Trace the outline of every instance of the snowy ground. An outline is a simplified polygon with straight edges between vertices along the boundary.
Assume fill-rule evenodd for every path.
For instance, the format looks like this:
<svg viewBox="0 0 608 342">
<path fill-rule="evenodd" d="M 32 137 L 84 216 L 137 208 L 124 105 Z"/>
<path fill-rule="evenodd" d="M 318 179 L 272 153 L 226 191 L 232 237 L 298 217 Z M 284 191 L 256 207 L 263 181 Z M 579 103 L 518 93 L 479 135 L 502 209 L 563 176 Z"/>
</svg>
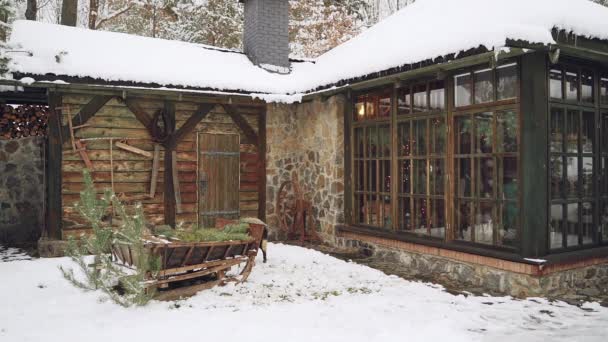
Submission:
<svg viewBox="0 0 608 342">
<path fill-rule="evenodd" d="M 350 341 L 499 341 L 606 341 L 608 334 L 608 309 L 591 302 L 580 308 L 559 302 L 551 303 L 542 299 L 515 300 L 505 297 L 473 297 L 455 296 L 445 292 L 440 286 L 407 281 L 361 265 L 345 262 L 312 250 L 272 243 L 269 247 L 269 263 L 263 264 L 260 259 L 247 284 L 211 289 L 187 300 L 172 303 L 154 302 L 144 308 L 122 308 L 104 299 L 102 293 L 81 291 L 62 278 L 56 266 L 70 263 L 67 259 L 41 259 L 0 262 L 0 341 L 62 341 L 181 341 L 187 340 L 256 341 Z"/>
</svg>

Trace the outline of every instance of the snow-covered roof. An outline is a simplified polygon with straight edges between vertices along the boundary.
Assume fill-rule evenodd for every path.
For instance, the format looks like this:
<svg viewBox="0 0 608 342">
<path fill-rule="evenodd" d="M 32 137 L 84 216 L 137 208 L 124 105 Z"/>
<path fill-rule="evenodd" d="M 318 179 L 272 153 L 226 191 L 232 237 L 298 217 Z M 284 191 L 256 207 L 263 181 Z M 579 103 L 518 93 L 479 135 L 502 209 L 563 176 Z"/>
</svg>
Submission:
<svg viewBox="0 0 608 342">
<path fill-rule="evenodd" d="M 322 55 L 312 62 L 295 62 L 289 75 L 271 73 L 252 64 L 245 54 L 202 45 L 109 32 L 89 30 L 29 21 L 14 22 L 10 43 L 13 50 L 28 51 L 11 53 L 10 71 L 18 73 L 37 75 L 53 74 L 60 76 L 85 77 L 107 81 L 155 84 L 165 87 L 183 87 L 271 94 L 299 94 L 340 82 L 480 46 L 493 49 L 505 46 L 507 39 L 519 39 L 535 43 L 554 44 L 551 31 L 555 27 L 571 31 L 578 35 L 608 40 L 608 8 L 585 0 L 418 0 L 352 39 Z"/>
</svg>

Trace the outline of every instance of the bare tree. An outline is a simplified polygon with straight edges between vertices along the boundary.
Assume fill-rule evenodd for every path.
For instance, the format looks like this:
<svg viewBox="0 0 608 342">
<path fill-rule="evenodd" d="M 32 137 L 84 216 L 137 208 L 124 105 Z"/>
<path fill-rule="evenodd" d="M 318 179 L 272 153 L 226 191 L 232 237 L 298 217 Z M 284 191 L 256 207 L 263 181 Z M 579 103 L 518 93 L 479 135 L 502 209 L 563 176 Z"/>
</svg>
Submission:
<svg viewBox="0 0 608 342">
<path fill-rule="evenodd" d="M 26 20 L 34 20 L 34 22 L 37 18 L 38 7 L 37 0 L 27 0 L 25 15 Z"/>
<path fill-rule="evenodd" d="M 61 14 L 61 24 L 68 26 L 76 26 L 77 20 L 78 0 L 63 0 Z"/>
</svg>

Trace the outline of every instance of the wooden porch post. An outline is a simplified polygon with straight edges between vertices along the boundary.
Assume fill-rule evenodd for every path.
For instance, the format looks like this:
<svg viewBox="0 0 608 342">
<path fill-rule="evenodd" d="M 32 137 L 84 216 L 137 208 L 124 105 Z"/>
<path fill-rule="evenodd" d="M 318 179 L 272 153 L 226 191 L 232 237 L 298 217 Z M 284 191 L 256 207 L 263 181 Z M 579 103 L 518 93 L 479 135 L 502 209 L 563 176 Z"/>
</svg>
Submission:
<svg viewBox="0 0 608 342">
<path fill-rule="evenodd" d="M 61 194 L 62 182 L 62 141 L 61 132 L 62 132 L 60 107 L 62 106 L 62 98 L 60 94 L 54 93 L 49 93 L 48 98 L 50 110 L 48 120 L 48 136 L 46 150 L 47 167 L 45 176 L 47 184 L 46 195 L 47 195 L 46 204 L 46 234 L 49 239 L 62 239 L 62 198 Z"/>
<path fill-rule="evenodd" d="M 164 220 L 165 224 L 175 228 L 176 221 L 176 211 L 175 190 L 173 180 L 173 154 L 172 152 L 176 150 L 176 144 L 169 143 L 165 144 L 164 159 Z M 164 105 L 164 113 L 166 120 L 166 132 L 171 135 L 175 133 L 175 104 L 167 100 Z"/>
<path fill-rule="evenodd" d="M 258 193 L 259 198 L 258 201 L 258 216 L 262 221 L 266 222 L 266 150 L 267 146 L 266 129 L 266 124 L 267 106 L 259 113 L 258 130 L 258 182 L 259 186 Z"/>
</svg>

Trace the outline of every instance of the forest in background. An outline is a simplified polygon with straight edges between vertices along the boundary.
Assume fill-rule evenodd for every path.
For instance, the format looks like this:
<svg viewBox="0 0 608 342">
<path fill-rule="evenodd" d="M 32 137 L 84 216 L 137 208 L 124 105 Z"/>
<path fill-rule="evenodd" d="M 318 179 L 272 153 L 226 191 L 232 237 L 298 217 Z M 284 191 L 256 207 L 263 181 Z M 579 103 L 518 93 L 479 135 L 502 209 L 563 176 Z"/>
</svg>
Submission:
<svg viewBox="0 0 608 342">
<path fill-rule="evenodd" d="M 27 19 L 60 24 L 63 7 L 77 8 L 77 19 L 76 26 L 97 30 L 103 30 L 204 44 L 231 49 L 242 49 L 243 7 L 238 0 L 0 0 L 0 39 L 5 40 L 11 22 L 17 19 Z M 415 1 L 416 0 L 290 0 L 290 25 L 289 29 L 291 53 L 292 57 L 314 58 L 349 39 L 381 20 Z M 591 0 L 602 4 L 608 7 L 608 0 Z"/>
</svg>

